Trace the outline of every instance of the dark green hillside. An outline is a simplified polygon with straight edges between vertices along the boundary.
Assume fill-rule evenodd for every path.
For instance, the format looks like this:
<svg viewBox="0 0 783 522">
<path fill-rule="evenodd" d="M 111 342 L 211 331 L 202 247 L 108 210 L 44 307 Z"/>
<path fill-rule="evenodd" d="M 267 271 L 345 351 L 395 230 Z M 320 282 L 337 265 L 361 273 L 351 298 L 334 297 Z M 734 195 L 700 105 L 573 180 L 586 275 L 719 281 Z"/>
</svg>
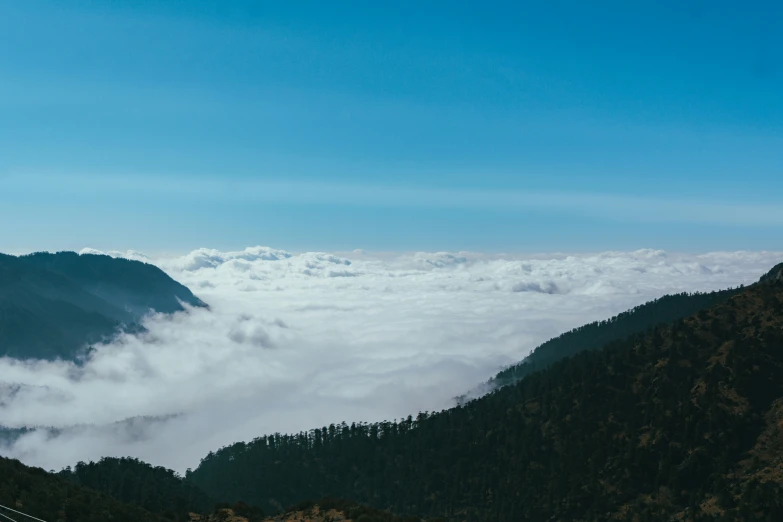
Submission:
<svg viewBox="0 0 783 522">
<path fill-rule="evenodd" d="M 183 310 L 180 301 L 193 306 L 206 306 L 188 288 L 173 280 L 161 270 L 153 265 L 131 260 L 103 255 L 84 254 L 80 255 L 73 252 L 60 252 L 56 254 L 48 253 L 37 253 L 19 258 L 27 265 L 61 275 L 75 282 L 89 293 L 98 297 L 134 317 L 148 313 L 151 309 L 163 313 L 170 313 Z"/>
<path fill-rule="evenodd" d="M 151 310 L 168 313 L 184 309 L 180 302 L 195 306 L 206 306 L 185 287 L 170 278 L 158 268 L 144 263 L 98 255 L 79 255 L 72 252 L 63 252 L 55 254 L 41 253 L 18 257 L 0 254 L 0 355 L 18 358 L 73 359 L 85 345 L 102 341 L 114 335 L 119 328 L 138 329 L 137 321 Z"/>
<path fill-rule="evenodd" d="M 757 284 L 695 315 L 594 351 L 582 352 L 464 406 L 394 422 L 370 424 L 338 424 L 294 435 L 269 435 L 247 443 L 238 443 L 209 454 L 188 478 L 214 496 L 227 501 L 243 500 L 267 508 L 330 495 L 348 498 L 397 513 L 442 516 L 455 521 L 534 521 L 783 520 L 783 412 L 783 284 Z"/>
<path fill-rule="evenodd" d="M 106 494 L 122 502 L 136 505 L 156 514 L 185 512 L 207 513 L 215 506 L 214 500 L 192 483 L 184 480 L 173 471 L 162 467 L 155 467 L 133 458 L 104 458 L 96 463 L 79 463 L 72 469 L 66 469 L 57 475 L 74 483 Z"/>
<path fill-rule="evenodd" d="M 162 522 L 167 519 L 152 514 L 138 507 L 124 504 L 94 491 L 80 487 L 38 468 L 27 467 L 18 461 L 0 457 L 0 504 L 49 522 L 105 522 L 109 520 L 113 522 Z M 19 515 L 0 509 L 1 513 L 15 520 L 30 520 Z"/>
<path fill-rule="evenodd" d="M 519 363 L 509 367 L 498 373 L 488 384 L 498 387 L 514 383 L 534 372 L 545 368 L 555 362 L 583 351 L 600 349 L 608 343 L 642 333 L 658 325 L 666 324 L 691 315 L 728 299 L 742 290 L 738 288 L 706 293 L 686 293 L 667 295 L 631 309 L 607 320 L 597 321 L 571 330 L 540 345 Z"/>
</svg>

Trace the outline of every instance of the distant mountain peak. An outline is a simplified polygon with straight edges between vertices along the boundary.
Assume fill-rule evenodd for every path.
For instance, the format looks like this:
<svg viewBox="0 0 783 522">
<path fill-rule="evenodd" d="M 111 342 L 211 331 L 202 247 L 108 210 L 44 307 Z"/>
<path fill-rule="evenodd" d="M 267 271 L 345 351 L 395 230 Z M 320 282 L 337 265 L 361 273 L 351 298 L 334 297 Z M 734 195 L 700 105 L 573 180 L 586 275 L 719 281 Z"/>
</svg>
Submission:
<svg viewBox="0 0 783 522">
<path fill-rule="evenodd" d="M 759 281 L 761 283 L 772 284 L 776 284 L 783 283 L 783 263 L 780 263 L 775 266 L 768 272 L 761 277 Z"/>
<path fill-rule="evenodd" d="M 139 261 L 89 253 L 61 252 L 55 253 L 39 252 L 22 256 L 0 255 L 0 355 L 24 359 L 75 359 L 84 347 L 110 339 L 123 327 L 127 331 L 138 330 L 141 319 L 150 312 L 169 313 L 183 311 L 188 307 L 208 307 L 186 287 L 174 280 L 156 266 Z"/>
</svg>

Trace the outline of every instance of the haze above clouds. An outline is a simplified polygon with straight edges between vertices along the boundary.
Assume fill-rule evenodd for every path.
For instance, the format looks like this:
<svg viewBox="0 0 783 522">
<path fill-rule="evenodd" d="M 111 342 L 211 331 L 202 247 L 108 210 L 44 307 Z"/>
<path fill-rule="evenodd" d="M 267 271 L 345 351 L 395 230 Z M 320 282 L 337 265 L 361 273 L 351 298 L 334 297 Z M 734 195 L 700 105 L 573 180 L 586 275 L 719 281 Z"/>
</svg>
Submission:
<svg viewBox="0 0 783 522">
<path fill-rule="evenodd" d="M 757 252 L 678 254 L 649 250 L 581 255 L 488 255 L 477 253 L 370 254 L 360 251 L 334 254 L 309 252 L 296 255 L 264 246 L 233 252 L 200 249 L 182 257 L 151 259 L 136 251 L 109 253 L 158 265 L 212 306 L 210 310 L 194 310 L 172 316 L 151 315 L 145 322 L 148 333 L 139 337 L 123 335 L 110 345 L 101 346 L 80 366 L 62 362 L 21 362 L 0 358 L 0 424 L 11 427 L 50 426 L 58 430 L 35 430 L 0 448 L 0 452 L 51 470 L 104 456 L 132 456 L 181 471 L 194 466 L 210 449 L 269 433 L 298 431 L 338 422 L 387 420 L 452 406 L 454 397 L 475 387 L 506 365 L 522 359 L 534 346 L 570 328 L 612 315 L 667 293 L 710 290 L 751 283 L 783 257 L 781 253 Z"/>
</svg>

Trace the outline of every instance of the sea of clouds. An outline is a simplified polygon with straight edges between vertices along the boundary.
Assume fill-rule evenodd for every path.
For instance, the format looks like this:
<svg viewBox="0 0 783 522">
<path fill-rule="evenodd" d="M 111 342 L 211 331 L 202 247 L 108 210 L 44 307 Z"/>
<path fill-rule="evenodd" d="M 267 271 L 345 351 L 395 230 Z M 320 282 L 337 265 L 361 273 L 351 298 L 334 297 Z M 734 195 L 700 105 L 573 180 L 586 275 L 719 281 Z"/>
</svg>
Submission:
<svg viewBox="0 0 783 522">
<path fill-rule="evenodd" d="M 82 365 L 63 362 L 23 362 L 0 358 L 0 424 L 10 428 L 46 426 L 0 442 L 0 453 L 50 470 L 105 456 L 133 456 L 181 471 L 195 466 L 206 453 L 227 444 L 268 433 L 304 430 L 338 422 L 389 420 L 453 405 L 454 397 L 473 389 L 506 365 L 519 361 L 538 344 L 570 328 L 612 315 L 667 293 L 711 290 L 751 283 L 783 258 L 781 253 L 752 252 L 677 254 L 651 250 L 577 255 L 491 255 L 476 253 L 291 253 L 260 246 L 232 253 L 201 249 L 180 257 L 151 259 L 136 251 L 108 253 L 156 264 L 211 305 L 209 310 L 195 309 L 169 316 L 151 315 L 144 321 L 148 332 L 140 336 L 122 335 L 113 343 L 98 347 Z"/>
</svg>

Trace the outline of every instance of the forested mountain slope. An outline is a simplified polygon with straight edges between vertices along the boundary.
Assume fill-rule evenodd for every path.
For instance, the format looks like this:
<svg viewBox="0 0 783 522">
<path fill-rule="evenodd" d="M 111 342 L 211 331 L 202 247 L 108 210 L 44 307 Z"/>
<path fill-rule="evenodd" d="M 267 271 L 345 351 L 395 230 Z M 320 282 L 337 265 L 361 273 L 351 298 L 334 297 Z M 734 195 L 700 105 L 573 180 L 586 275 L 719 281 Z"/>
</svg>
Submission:
<svg viewBox="0 0 783 522">
<path fill-rule="evenodd" d="M 71 482 L 106 494 L 122 502 L 137 505 L 151 512 L 160 514 L 189 512 L 208 513 L 213 509 L 216 501 L 189 481 L 185 481 L 173 471 L 162 467 L 155 467 L 133 458 L 103 458 L 98 462 L 89 464 L 80 462 L 73 469 L 69 468 L 60 472 L 58 476 Z"/>
<path fill-rule="evenodd" d="M 104 522 L 110 520 L 114 522 L 164 522 L 164 518 L 150 513 L 138 507 L 124 504 L 97 492 L 77 486 L 41 469 L 28 467 L 15 460 L 0 457 L 0 504 L 7 507 L 50 522 Z M 5 509 L 0 509 L 1 513 L 15 520 L 30 520 Z"/>
<path fill-rule="evenodd" d="M 84 345 L 110 338 L 123 325 L 130 330 L 138 329 L 137 323 L 142 316 L 151 311 L 167 313 L 183 310 L 182 302 L 195 306 L 207 306 L 185 287 L 172 279 L 157 267 L 136 261 L 89 254 L 80 255 L 73 252 L 61 252 L 56 254 L 40 253 L 17 257 L 0 254 L 0 355 L 18 358 L 73 359 Z"/>
<path fill-rule="evenodd" d="M 59 478 L 109 496 L 124 503 L 139 507 L 170 520 L 196 522 L 330 522 L 359 520 L 363 522 L 423 522 L 418 516 L 398 517 L 387 512 L 360 505 L 344 499 L 325 498 L 316 502 L 306 501 L 282 510 L 280 514 L 267 517 L 261 509 L 240 501 L 232 504 L 216 502 L 196 486 L 173 471 L 162 467 L 155 467 L 133 458 L 103 458 L 99 462 L 79 463 L 72 469 L 68 468 L 57 474 Z M 437 518 L 427 522 L 438 522 Z"/>
<path fill-rule="evenodd" d="M 292 435 L 272 435 L 233 445 L 210 454 L 187 477 L 215 497 L 230 501 L 242 500 L 268 508 L 332 494 L 398 512 L 443 517 L 456 521 L 496 521 L 713 520 L 783 520 L 783 476 L 779 451 L 783 406 L 783 268 L 758 283 L 698 314 L 626 340 L 613 342 L 601 350 L 582 352 L 461 407 L 395 422 L 368 424 L 341 424 Z"/>
<path fill-rule="evenodd" d="M 599 349 L 611 342 L 621 340 L 633 335 L 640 334 L 658 325 L 668 324 L 679 319 L 686 317 L 724 301 L 740 292 L 743 288 L 738 288 L 704 293 L 684 293 L 667 295 L 633 308 L 606 320 L 596 321 L 571 330 L 547 341 L 536 348 L 520 362 L 505 369 L 497 374 L 489 383 L 493 387 L 499 387 L 514 383 L 532 373 L 543 369 L 555 362 L 583 351 Z"/>
</svg>

